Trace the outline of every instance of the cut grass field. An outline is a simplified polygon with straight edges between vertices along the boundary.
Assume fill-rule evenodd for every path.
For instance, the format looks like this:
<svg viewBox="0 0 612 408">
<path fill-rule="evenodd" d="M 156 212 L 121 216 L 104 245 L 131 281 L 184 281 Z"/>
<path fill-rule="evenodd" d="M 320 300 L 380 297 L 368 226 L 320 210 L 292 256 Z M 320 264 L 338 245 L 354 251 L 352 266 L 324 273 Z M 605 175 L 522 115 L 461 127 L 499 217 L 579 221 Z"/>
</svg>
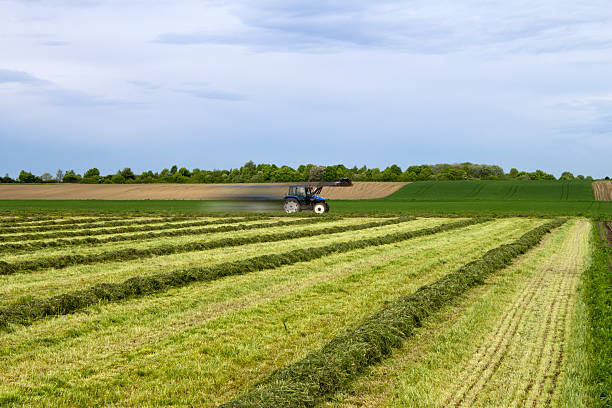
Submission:
<svg viewBox="0 0 612 408">
<path fill-rule="evenodd" d="M 531 406 L 590 406 L 587 395 L 582 394 L 586 384 L 572 385 L 588 370 L 574 365 L 585 363 L 574 356 L 581 348 L 571 347 L 585 335 L 584 330 L 573 331 L 573 327 L 583 325 L 582 314 L 576 313 L 577 287 L 581 272 L 589 260 L 590 222 L 578 219 L 567 224 L 547 239 L 537 248 L 497 275 L 484 286 L 439 313 L 424 325 L 399 353 L 363 377 L 349 393 L 340 396 L 328 407 L 457 407 L 490 406 L 518 407 Z"/>
<path fill-rule="evenodd" d="M 565 223 L 547 218 L 514 217 L 494 219 L 426 218 L 387 217 L 303 218 L 304 224 L 277 225 L 281 217 L 263 218 L 227 224 L 245 229 L 118 242 L 78 244 L 57 248 L 34 248 L 28 253 L 0 253 L 0 261 L 8 263 L 53 260 L 65 256 L 88 256 L 120 250 L 136 251 L 168 244 L 178 247 L 242 238 L 287 235 L 285 240 L 246 241 L 230 246 L 179 251 L 162 255 L 134 251 L 135 257 L 123 259 L 91 258 L 91 262 L 18 270 L 0 277 L 0 406 L 198 406 L 211 407 L 233 401 L 227 406 L 369 406 L 581 406 L 572 402 L 594 401 L 593 372 L 591 338 L 596 338 L 580 316 L 591 316 L 596 308 L 584 301 L 590 281 L 578 285 L 591 260 L 590 221 L 577 218 Z M 282 374 L 311 369 L 312 355 L 341 347 L 365 326 L 382 322 L 413 328 L 400 335 L 374 331 L 366 339 L 391 334 L 389 346 L 377 357 L 364 360 L 353 352 L 321 360 L 321 369 L 340 377 L 326 376 L 319 391 Z M 284 393 L 275 388 L 276 378 L 291 384 L 293 403 L 287 405 Z M 251 398 L 263 389 L 267 394 L 259 405 Z M 107 237 L 139 234 L 115 232 L 99 236 Z M 112 295 L 115 285 L 126 291 L 120 296 Z M 168 223 L 142 223 L 142 228 Z M 190 231 L 196 227 L 160 231 Z M 505 393 L 509 377 L 511 396 Z M 599 335 L 599 347 L 607 342 Z"/>
</svg>

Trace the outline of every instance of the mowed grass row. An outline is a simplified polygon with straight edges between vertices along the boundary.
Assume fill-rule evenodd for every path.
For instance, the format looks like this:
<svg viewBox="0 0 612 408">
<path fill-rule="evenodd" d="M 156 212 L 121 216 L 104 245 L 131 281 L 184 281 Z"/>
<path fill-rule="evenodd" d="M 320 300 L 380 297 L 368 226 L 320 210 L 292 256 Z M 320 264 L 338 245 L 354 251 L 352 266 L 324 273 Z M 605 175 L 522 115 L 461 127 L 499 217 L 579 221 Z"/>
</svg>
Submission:
<svg viewBox="0 0 612 408">
<path fill-rule="evenodd" d="M 8 262 L 33 261 L 45 258 L 74 255 L 94 254 L 109 251 L 116 251 L 126 249 L 148 248 L 167 245 L 176 246 L 219 239 L 243 236 L 260 235 L 263 231 L 252 230 L 236 231 L 221 231 L 217 233 L 206 232 L 196 235 L 161 236 L 135 241 L 126 241 L 108 242 L 100 244 L 88 244 L 72 245 L 64 247 L 44 247 L 26 253 L 17 251 L 0 254 L 0 261 Z M 337 225 L 353 225 L 376 221 L 383 221 L 397 218 L 398 217 L 380 218 L 348 218 L 340 220 L 320 218 L 314 225 L 306 222 L 303 229 L 296 226 L 282 226 L 275 227 L 271 225 L 275 221 L 252 221 L 241 223 L 246 225 L 259 224 L 268 224 L 266 230 L 270 232 L 291 231 L 297 231 L 321 227 L 327 227 Z"/>
<path fill-rule="evenodd" d="M 133 276 L 147 276 L 170 270 L 192 268 L 200 265 L 213 266 L 227 262 L 238 261 L 261 255 L 274 254 L 304 248 L 315 248 L 338 242 L 378 237 L 396 233 L 434 227 L 455 221 L 457 219 L 435 218 L 425 218 L 356 231 L 350 231 L 313 236 L 283 241 L 255 243 L 233 247 L 229 250 L 223 247 L 214 249 L 135 259 L 130 261 L 119 261 L 71 266 L 59 269 L 52 269 L 30 273 L 23 273 L 0 276 L 0 305 L 6 305 L 17 301 L 21 298 L 52 296 L 66 292 L 66 288 L 74 289 L 83 288 L 100 283 L 116 283 Z M 372 221 L 368 219 L 348 219 L 329 223 L 324 223 L 315 227 L 311 226 L 304 230 L 315 231 L 332 226 L 358 226 Z M 234 232 L 235 237 L 261 235 L 260 231 L 246 231 L 240 234 Z M 293 227 L 282 227 L 269 232 L 283 233 L 291 231 Z"/>
<path fill-rule="evenodd" d="M 242 220 L 223 222 L 202 223 L 198 225 L 167 225 L 159 230 L 153 227 L 140 230 L 138 228 L 128 233 L 114 233 L 93 234 L 103 236 L 91 236 L 63 239 L 27 241 L 0 243 L 0 252 L 22 250 L 20 251 L 42 248 L 53 248 L 80 245 L 101 245 L 107 243 L 126 241 L 138 241 L 163 237 L 169 237 L 185 235 L 201 235 L 213 233 L 263 228 L 288 225 L 309 225 L 339 219 L 337 218 L 312 218 L 306 219 L 292 218 L 278 219 L 265 219 L 253 221 Z"/>
<path fill-rule="evenodd" d="M 55 231 L 66 230 L 76 230 L 86 228 L 113 227 L 177 221 L 186 221 L 192 219 L 201 219 L 196 217 L 174 216 L 165 217 L 159 216 L 142 217 L 142 216 L 121 217 L 123 218 L 107 217 L 67 219 L 57 221 L 34 224 L 28 224 L 9 226 L 3 226 L 0 230 L 0 234 L 23 233 L 29 233 Z"/>
<path fill-rule="evenodd" d="M 346 392 L 336 395 L 333 400 L 322 405 L 326 408 L 387 407 L 415 408 L 421 407 L 484 406 L 545 406 L 543 401 L 538 404 L 522 400 L 524 389 L 541 374 L 552 377 L 555 371 L 535 374 L 536 355 L 529 353 L 529 342 L 517 344 L 517 355 L 507 355 L 505 364 L 515 364 L 511 371 L 505 371 L 504 363 L 499 361 L 500 376 L 486 382 L 487 389 L 478 393 L 476 400 L 452 401 L 461 395 L 461 389 L 469 386 L 466 376 L 473 373 L 474 359 L 481 364 L 490 360 L 478 356 L 486 351 L 501 353 L 509 343 L 501 341 L 498 348 L 486 348 L 485 341 L 497 331 L 501 322 L 516 311 L 515 300 L 525 298 L 525 292 L 534 286 L 534 280 L 543 283 L 544 290 L 555 292 L 548 282 L 539 280 L 542 275 L 565 275 L 568 266 L 579 269 L 588 263 L 588 234 L 584 235 L 585 220 L 571 220 L 543 239 L 541 244 L 520 258 L 511 266 L 497 273 L 484 284 L 441 310 L 423 323 L 397 353 L 360 378 Z M 581 407 L 591 406 L 580 402 L 581 396 L 569 404 L 566 385 L 585 375 L 586 370 L 572 371 L 568 368 L 576 350 L 570 348 L 566 356 L 552 406 Z M 527 316 L 526 321 L 544 326 L 548 321 L 546 316 Z M 528 337 L 545 330 L 520 328 L 516 335 Z M 569 343 L 580 341 L 581 334 L 575 332 Z M 537 305 L 543 296 L 535 296 L 532 301 Z M 581 357 L 577 364 L 584 366 L 587 359 Z M 564 301 L 568 294 L 563 294 L 557 301 Z M 494 368 L 498 360 L 493 359 L 489 361 Z M 505 332 L 499 330 L 500 340 Z M 482 369 L 483 377 L 489 372 Z M 580 317 L 576 314 L 572 320 Z"/>
<path fill-rule="evenodd" d="M 25 216 L 23 217 L 4 217 L 0 218 L 0 227 L 41 226 L 50 225 L 73 224 L 88 223 L 92 222 L 120 220 L 129 217 L 115 216 L 56 216 L 43 216 L 29 217 Z"/>
<path fill-rule="evenodd" d="M 184 405 L 213 406 L 238 395 L 279 367 L 300 358 L 358 322 L 388 300 L 412 292 L 422 285 L 437 279 L 490 249 L 519 236 L 544 220 L 504 219 L 379 247 L 372 247 L 278 268 L 175 289 L 161 294 L 119 303 L 101 305 L 85 313 L 48 319 L 10 333 L 0 334 L 4 347 L 0 354 L 0 395 L 17 405 L 80 406 L 107 404 L 130 406 L 180 404 Z"/>
<path fill-rule="evenodd" d="M 263 220 L 271 217 L 212 217 L 183 219 L 165 218 L 146 218 L 134 217 L 124 224 L 117 226 L 114 222 L 75 226 L 71 226 L 71 229 L 53 228 L 47 230 L 35 231 L 27 231 L 7 232 L 0 234 L 0 241 L 36 240 L 66 237 L 92 236 L 110 234 L 116 234 L 143 231 L 149 231 L 175 228 L 181 226 L 186 227 L 195 226 L 193 227 L 219 224 L 224 223 L 228 224 L 252 220 Z"/>
</svg>

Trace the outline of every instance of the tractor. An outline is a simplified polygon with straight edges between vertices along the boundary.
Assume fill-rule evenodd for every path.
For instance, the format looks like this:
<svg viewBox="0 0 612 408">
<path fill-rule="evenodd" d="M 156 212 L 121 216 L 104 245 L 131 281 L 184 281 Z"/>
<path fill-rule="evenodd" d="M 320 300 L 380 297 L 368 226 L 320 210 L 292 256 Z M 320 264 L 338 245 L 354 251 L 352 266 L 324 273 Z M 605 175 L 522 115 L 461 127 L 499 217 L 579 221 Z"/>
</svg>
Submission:
<svg viewBox="0 0 612 408">
<path fill-rule="evenodd" d="M 289 191 L 284 200 L 283 208 L 286 213 L 295 213 L 304 210 L 311 210 L 317 214 L 322 214 L 329 211 L 329 206 L 325 199 L 319 195 L 324 187 L 350 187 L 354 184 L 347 178 L 343 178 L 338 182 L 311 182 L 299 185 L 293 185 L 289 186 Z"/>
</svg>

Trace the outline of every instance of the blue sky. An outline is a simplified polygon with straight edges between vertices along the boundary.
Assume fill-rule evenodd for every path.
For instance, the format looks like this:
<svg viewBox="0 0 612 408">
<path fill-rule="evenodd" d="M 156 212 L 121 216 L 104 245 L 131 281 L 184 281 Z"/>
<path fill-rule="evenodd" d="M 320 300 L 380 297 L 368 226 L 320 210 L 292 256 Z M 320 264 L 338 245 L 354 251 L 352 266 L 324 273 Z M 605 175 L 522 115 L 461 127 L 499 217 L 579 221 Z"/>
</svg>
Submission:
<svg viewBox="0 0 612 408">
<path fill-rule="evenodd" d="M 293 165 L 305 163 L 384 166 L 467 161 L 488 163 L 528 170 L 543 169 L 558 175 L 564 170 L 601 177 L 612 174 L 612 8 L 607 0 L 458 1 L 446 0 L 376 1 L 278 1 L 44 0 L 0 0 L 0 173 L 15 176 L 22 168 L 38 173 L 73 168 L 80 172 L 95 166 L 105 174 L 127 166 L 138 172 L 175 165 L 208 169 L 237 167 L 248 160 Z"/>
</svg>

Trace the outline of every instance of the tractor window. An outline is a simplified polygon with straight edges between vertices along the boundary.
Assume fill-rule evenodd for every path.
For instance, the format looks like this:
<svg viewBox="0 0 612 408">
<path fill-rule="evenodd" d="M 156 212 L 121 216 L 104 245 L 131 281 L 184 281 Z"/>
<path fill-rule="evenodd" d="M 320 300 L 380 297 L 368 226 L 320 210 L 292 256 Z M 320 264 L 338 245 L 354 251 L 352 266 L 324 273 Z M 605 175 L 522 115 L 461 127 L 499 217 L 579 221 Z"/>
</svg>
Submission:
<svg viewBox="0 0 612 408">
<path fill-rule="evenodd" d="M 306 195 L 305 188 L 304 186 L 297 186 L 295 190 L 295 195 L 300 196 L 304 196 Z"/>
</svg>

